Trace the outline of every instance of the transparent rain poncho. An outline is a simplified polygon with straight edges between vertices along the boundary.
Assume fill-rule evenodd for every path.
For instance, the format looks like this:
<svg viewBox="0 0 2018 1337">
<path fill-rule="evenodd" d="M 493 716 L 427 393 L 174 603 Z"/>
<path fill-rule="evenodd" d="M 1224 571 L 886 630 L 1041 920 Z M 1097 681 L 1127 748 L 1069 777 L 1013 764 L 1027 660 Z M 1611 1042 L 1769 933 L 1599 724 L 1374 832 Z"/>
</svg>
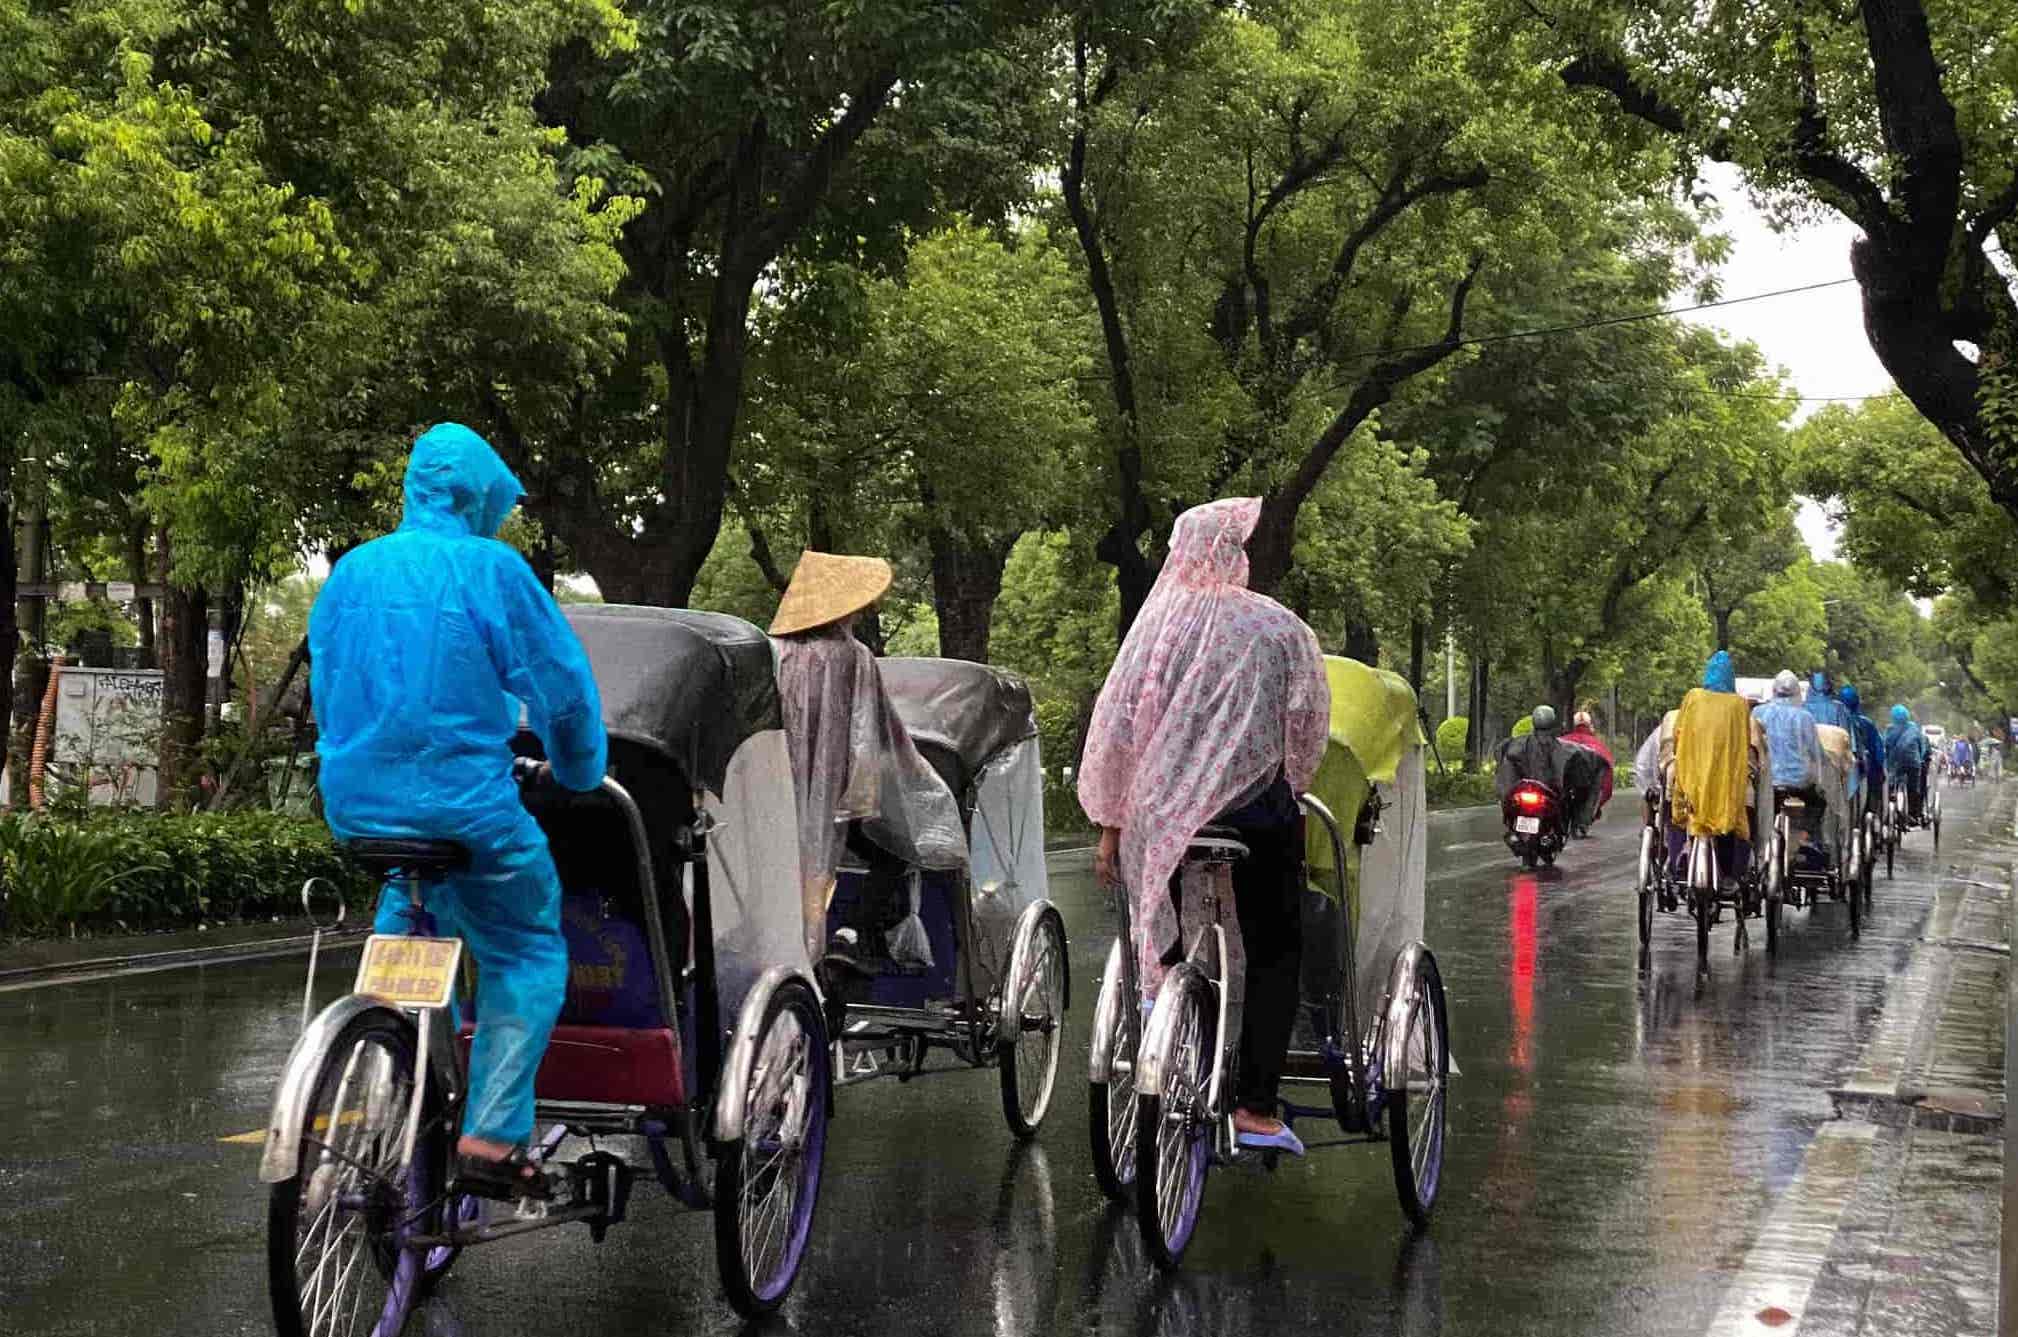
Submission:
<svg viewBox="0 0 2018 1337">
<path fill-rule="evenodd" d="M 920 868 L 949 869 L 964 866 L 969 852 L 956 798 L 921 754 L 885 694 L 873 654 L 841 623 L 778 639 L 778 686 L 797 790 L 805 920 L 809 955 L 817 961 L 824 954 L 826 912 L 846 843 L 848 823 L 861 821 L 864 834 L 881 848 Z M 930 962 L 922 924 L 918 920 L 915 879 L 910 917 L 890 934 L 893 955 L 922 965 Z"/>
<path fill-rule="evenodd" d="M 1245 545 L 1259 518 L 1259 498 L 1220 500 L 1186 511 L 1174 525 L 1169 555 L 1102 688 L 1091 720 L 1077 790 L 1083 809 L 1097 825 L 1119 829 L 1121 876 L 1131 896 L 1144 984 L 1153 987 L 1163 974 L 1162 960 L 1179 939 L 1168 884 L 1194 834 L 1215 816 L 1257 795 L 1281 771 L 1297 793 L 1309 788 L 1326 747 L 1330 696 L 1318 643 L 1309 626 L 1273 600 L 1248 590 Z"/>
</svg>

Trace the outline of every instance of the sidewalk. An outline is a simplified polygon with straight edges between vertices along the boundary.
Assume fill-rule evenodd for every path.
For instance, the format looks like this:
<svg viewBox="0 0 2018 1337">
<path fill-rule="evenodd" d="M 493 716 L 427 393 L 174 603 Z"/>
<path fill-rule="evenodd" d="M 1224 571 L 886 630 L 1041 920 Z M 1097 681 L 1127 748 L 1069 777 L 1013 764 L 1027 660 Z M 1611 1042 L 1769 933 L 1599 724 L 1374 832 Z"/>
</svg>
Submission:
<svg viewBox="0 0 2018 1337">
<path fill-rule="evenodd" d="M 1834 1096 L 1839 1119 L 1826 1130 L 1859 1137 L 1869 1147 L 1798 1325 L 1800 1333 L 1839 1337 L 1988 1337 L 1997 1332 L 2006 1109 L 2005 1042 L 2010 994 L 2009 939 L 2018 846 L 1999 817 L 1944 857 L 1949 864 L 1924 933 L 1852 1078 Z"/>
</svg>

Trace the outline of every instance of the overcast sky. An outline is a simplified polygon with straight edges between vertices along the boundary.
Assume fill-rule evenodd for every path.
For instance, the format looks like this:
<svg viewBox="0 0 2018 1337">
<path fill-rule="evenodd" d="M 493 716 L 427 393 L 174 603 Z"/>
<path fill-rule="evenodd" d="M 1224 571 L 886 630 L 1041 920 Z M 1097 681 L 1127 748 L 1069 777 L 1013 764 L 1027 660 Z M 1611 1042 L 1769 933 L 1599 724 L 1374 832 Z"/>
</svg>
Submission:
<svg viewBox="0 0 2018 1337">
<path fill-rule="evenodd" d="M 1866 341 L 1857 286 L 1845 285 L 1695 313 L 1685 318 L 1756 344 L 1770 362 L 1783 369 L 1794 392 L 1813 397 L 1882 394 L 1896 388 Z M 1718 228 L 1733 239 L 1732 256 L 1720 271 L 1723 298 L 1734 298 L 1850 276 L 1849 245 L 1860 234 L 1854 226 L 1834 218 L 1777 234 L 1748 200 L 1732 168 L 1709 163 L 1703 178 L 1722 204 L 1724 216 Z M 1804 502 L 1800 518 L 1801 530 L 1819 559 L 1834 555 L 1834 538 L 1819 507 Z M 1821 405 L 1809 402 L 1798 407 L 1797 416 L 1804 417 Z"/>
</svg>

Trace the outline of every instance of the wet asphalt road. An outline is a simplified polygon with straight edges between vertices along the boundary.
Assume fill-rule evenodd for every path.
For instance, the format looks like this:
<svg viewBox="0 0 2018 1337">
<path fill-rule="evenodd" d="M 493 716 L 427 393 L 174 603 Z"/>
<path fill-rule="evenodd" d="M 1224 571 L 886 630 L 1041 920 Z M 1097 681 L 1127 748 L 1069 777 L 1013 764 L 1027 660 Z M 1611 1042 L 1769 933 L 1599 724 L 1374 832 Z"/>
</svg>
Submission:
<svg viewBox="0 0 2018 1337">
<path fill-rule="evenodd" d="M 1053 1111 L 1037 1143 L 1016 1146 L 1002 1124 L 995 1074 L 965 1071 L 844 1091 L 810 1256 L 785 1318 L 802 1333 L 1033 1334 L 1701 1334 L 1831 1109 L 1827 1091 L 1853 1069 L 1933 903 L 1936 865 L 1924 833 L 1910 837 L 1858 943 L 1840 905 L 1790 915 L 1776 962 L 1755 925 L 1750 952 L 1734 957 L 1729 924 L 1715 930 L 1708 972 L 1698 974 L 1688 920 L 1658 916 L 1652 970 L 1637 968 L 1632 894 L 1638 807 L 1624 794 L 1597 832 L 1542 875 L 1522 874 L 1497 841 L 1497 812 L 1478 810 L 1433 818 L 1427 934 L 1449 989 L 1455 1078 L 1443 1192 L 1432 1232 L 1411 1239 L 1397 1207 L 1384 1148 L 1326 1150 L 1272 1174 L 1216 1171 L 1185 1272 L 1162 1280 L 1144 1264 L 1132 1218 L 1107 1208 L 1089 1172 L 1083 1072 L 1090 999 L 1111 931 L 1081 856 L 1061 856 L 1052 884 L 1072 935 L 1075 1006 Z M 253 1180 L 257 1148 L 218 1139 L 260 1127 L 297 1022 L 301 960 L 194 969 L 0 995 L 0 1334 L 267 1333 L 263 1188 Z M 408 1332 L 479 1335 L 716 1333 L 737 1327 L 717 1292 L 710 1225 L 641 1180 L 628 1222 L 599 1247 L 574 1227 L 474 1250 Z M 2008 796 L 1950 793 L 1943 856 L 2009 813 Z M 347 958 L 325 975 L 325 999 L 348 973 Z"/>
</svg>

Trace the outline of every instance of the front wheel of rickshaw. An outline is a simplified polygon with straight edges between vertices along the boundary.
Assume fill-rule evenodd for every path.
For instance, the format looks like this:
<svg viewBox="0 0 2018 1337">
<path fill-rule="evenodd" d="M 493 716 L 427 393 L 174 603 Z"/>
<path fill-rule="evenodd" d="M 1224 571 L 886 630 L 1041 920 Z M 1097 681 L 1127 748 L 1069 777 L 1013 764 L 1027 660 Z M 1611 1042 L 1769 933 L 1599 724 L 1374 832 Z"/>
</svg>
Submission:
<svg viewBox="0 0 2018 1337">
<path fill-rule="evenodd" d="M 268 1216 L 268 1273 L 274 1320 L 279 1337 L 321 1337 L 354 1331 L 362 1320 L 372 1332 L 399 1332 L 430 1278 L 421 1252 L 402 1247 L 406 1236 L 420 1231 L 441 1189 L 448 1137 L 435 1100 L 426 1103 L 410 1167 L 400 1170 L 405 1128 L 416 1080 L 416 1044 L 411 1022 L 391 1009 L 373 1009 L 352 1020 L 325 1052 L 303 1128 L 295 1175 L 272 1186 Z"/>
<path fill-rule="evenodd" d="M 714 1204 L 718 1266 L 727 1297 L 737 1313 L 752 1320 L 775 1312 L 789 1293 L 804 1257 L 821 1181 L 828 1112 L 830 1054 L 821 1011 L 809 988 L 797 981 L 787 981 L 770 998 L 750 1052 L 742 1136 L 720 1145 Z"/>
<path fill-rule="evenodd" d="M 1121 957 L 1126 945 L 1118 939 L 1111 948 L 1095 1013 L 1095 1025 L 1106 1029 L 1105 1046 L 1110 1057 L 1105 1081 L 1094 1080 L 1089 1083 L 1089 1127 L 1094 1174 L 1103 1192 L 1116 1202 L 1131 1200 L 1136 1172 L 1136 1124 L 1138 1105 L 1134 1076 L 1137 1067 L 1141 1017 L 1139 1002 L 1128 996 L 1127 974 Z"/>
<path fill-rule="evenodd" d="M 1396 1190 L 1402 1210 L 1417 1228 L 1427 1226 L 1439 1185 L 1445 1136 L 1447 1082 L 1449 1069 L 1448 1026 L 1445 995 L 1434 958 L 1426 951 L 1420 955 L 1415 991 L 1401 1032 L 1403 1071 L 1387 1074 L 1386 1113 Z"/>
<path fill-rule="evenodd" d="M 1032 1138 L 1044 1120 L 1055 1088 L 1066 1005 L 1067 947 L 1062 923 L 1055 910 L 1044 907 L 1019 931 L 1011 959 L 1011 969 L 1003 1003 L 1008 1034 L 1000 1048 L 1000 1080 L 1004 1116 L 1011 1130 L 1018 1138 Z"/>
<path fill-rule="evenodd" d="M 1137 1216 L 1146 1252 L 1161 1268 L 1176 1268 L 1191 1238 L 1200 1213 L 1216 1112 L 1207 1107 L 1216 1038 L 1216 1013 L 1210 988 L 1198 973 L 1180 967 L 1165 980 L 1144 1045 L 1143 1071 L 1157 1075 L 1152 1087 L 1138 1094 L 1136 1177 Z"/>
</svg>

